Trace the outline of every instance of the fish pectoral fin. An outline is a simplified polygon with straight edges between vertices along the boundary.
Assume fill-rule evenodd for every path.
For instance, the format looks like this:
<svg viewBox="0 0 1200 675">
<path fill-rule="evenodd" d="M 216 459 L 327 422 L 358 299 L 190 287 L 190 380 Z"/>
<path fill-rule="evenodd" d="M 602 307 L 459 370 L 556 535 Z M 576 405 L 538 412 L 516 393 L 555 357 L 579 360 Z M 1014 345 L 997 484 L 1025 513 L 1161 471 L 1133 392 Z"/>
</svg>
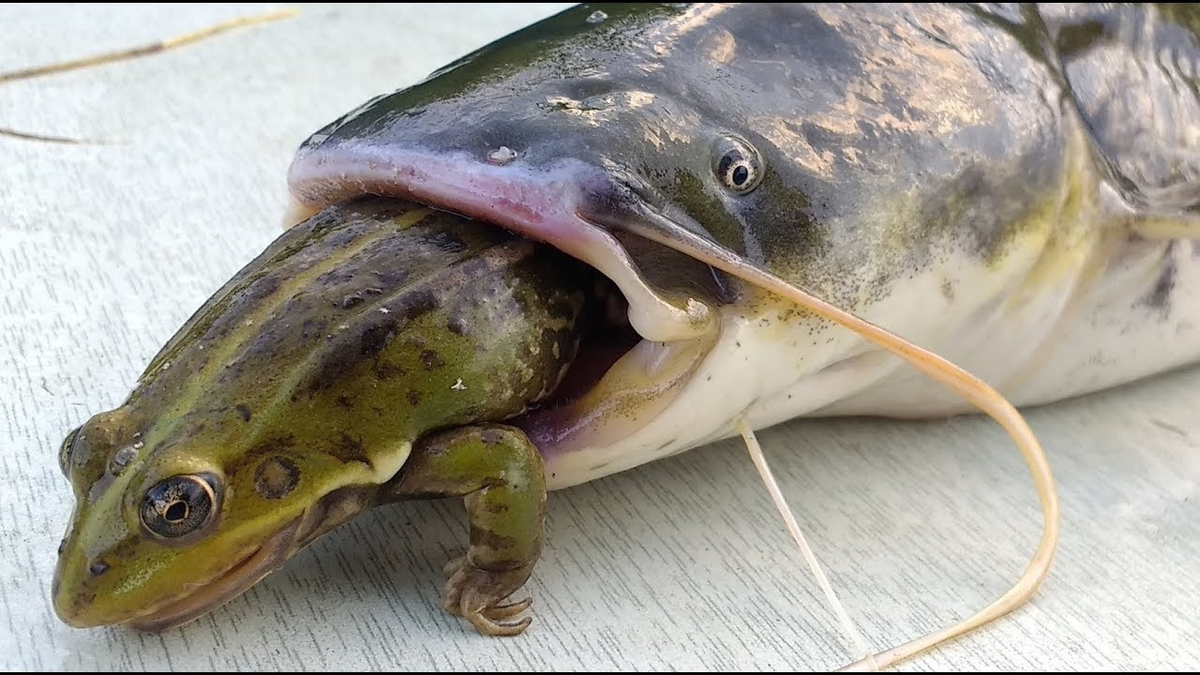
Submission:
<svg viewBox="0 0 1200 675">
<path fill-rule="evenodd" d="M 1140 188 L 1136 201 L 1145 203 L 1133 209 L 1138 215 L 1131 221 L 1131 228 L 1138 235 L 1148 239 L 1200 239 L 1200 181 L 1188 180 L 1171 185 L 1155 188 Z"/>
<path fill-rule="evenodd" d="M 1189 215 L 1154 215 L 1139 219 L 1133 225 L 1133 231 L 1140 236 L 1149 239 L 1200 239 L 1200 217 Z"/>
</svg>

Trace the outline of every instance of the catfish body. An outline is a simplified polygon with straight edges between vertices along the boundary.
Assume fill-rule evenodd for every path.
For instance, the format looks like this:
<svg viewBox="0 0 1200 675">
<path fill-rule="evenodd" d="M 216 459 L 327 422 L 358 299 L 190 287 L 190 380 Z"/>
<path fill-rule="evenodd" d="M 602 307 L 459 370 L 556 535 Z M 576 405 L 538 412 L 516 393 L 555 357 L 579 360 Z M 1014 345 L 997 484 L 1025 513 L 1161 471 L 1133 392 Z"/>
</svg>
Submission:
<svg viewBox="0 0 1200 675">
<path fill-rule="evenodd" d="M 581 482 L 730 435 L 740 416 L 757 428 L 803 415 L 850 414 L 926 417 L 969 412 L 972 406 L 863 339 L 801 310 L 735 269 L 764 271 L 945 357 L 984 379 L 1019 406 L 1044 403 L 1130 381 L 1199 359 L 1200 277 L 1196 207 L 1200 190 L 1200 103 L 1189 79 L 1200 61 L 1196 8 L 1182 5 L 854 5 L 736 4 L 582 5 L 497 41 L 406 89 L 374 99 L 321 130 L 301 146 L 290 172 L 291 192 L 309 208 L 361 192 L 400 196 L 462 213 L 547 242 L 596 268 L 615 282 L 629 302 L 629 319 L 651 354 L 602 382 L 603 396 L 530 422 L 529 431 L 556 470 L 556 487 Z M 625 391 L 645 414 L 629 416 L 630 405 L 604 406 Z"/>
</svg>

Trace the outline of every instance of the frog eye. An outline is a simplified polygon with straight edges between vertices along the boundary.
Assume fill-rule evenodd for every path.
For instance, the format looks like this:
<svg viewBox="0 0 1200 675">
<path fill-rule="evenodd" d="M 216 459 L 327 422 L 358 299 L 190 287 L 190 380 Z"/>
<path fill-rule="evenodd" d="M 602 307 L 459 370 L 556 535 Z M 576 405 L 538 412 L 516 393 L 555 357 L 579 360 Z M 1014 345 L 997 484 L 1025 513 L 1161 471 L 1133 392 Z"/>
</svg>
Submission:
<svg viewBox="0 0 1200 675">
<path fill-rule="evenodd" d="M 760 155 L 756 149 L 746 141 L 738 136 L 728 135 L 717 140 L 713 147 L 712 169 L 717 179 L 727 191 L 739 195 L 752 191 L 760 183 L 763 172 L 763 163 Z"/>
<path fill-rule="evenodd" d="M 203 474 L 174 476 L 158 483 L 149 489 L 141 506 L 140 515 L 143 527 L 152 534 L 165 539 L 175 539 L 196 532 L 210 522 L 218 511 L 216 507 L 217 495 L 214 476 Z"/>
<path fill-rule="evenodd" d="M 70 466 L 75 442 L 79 435 L 82 425 L 70 431 L 60 446 L 59 455 L 59 463 L 61 471 L 65 477 L 70 478 Z"/>
</svg>

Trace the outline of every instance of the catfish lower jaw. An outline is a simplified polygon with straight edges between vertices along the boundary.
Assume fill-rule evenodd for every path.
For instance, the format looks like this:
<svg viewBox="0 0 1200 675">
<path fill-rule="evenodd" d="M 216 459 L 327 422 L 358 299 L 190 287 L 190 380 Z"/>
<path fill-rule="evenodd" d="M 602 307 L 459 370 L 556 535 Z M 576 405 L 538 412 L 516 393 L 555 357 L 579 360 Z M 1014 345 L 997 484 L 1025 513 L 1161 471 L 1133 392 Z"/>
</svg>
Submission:
<svg viewBox="0 0 1200 675">
<path fill-rule="evenodd" d="M 547 459 L 588 448 L 611 447 L 633 436 L 642 428 L 668 409 L 699 368 L 716 341 L 716 333 L 706 337 L 668 343 L 641 340 L 618 359 L 579 397 L 536 409 L 509 421 L 523 431 Z M 585 345 L 576 359 L 576 365 L 586 360 L 590 353 Z"/>
</svg>

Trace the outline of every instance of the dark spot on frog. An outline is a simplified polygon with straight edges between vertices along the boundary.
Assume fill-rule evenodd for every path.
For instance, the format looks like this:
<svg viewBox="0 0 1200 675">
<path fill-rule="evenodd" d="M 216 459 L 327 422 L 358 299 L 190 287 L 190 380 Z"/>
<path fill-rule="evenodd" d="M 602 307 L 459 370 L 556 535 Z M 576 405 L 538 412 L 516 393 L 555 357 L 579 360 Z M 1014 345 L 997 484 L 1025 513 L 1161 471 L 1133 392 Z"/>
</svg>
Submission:
<svg viewBox="0 0 1200 675">
<path fill-rule="evenodd" d="M 98 576 L 104 573 L 110 568 L 109 564 L 102 560 L 98 560 L 89 566 L 89 573 L 93 576 Z"/>
<path fill-rule="evenodd" d="M 447 364 L 442 357 L 436 351 L 430 350 L 426 350 L 421 353 L 421 358 L 425 368 L 428 371 L 432 371 L 441 368 Z"/>
<path fill-rule="evenodd" d="M 403 269 L 397 269 L 395 270 L 378 270 L 373 272 L 375 278 L 383 288 L 395 288 L 401 285 L 407 280 L 409 275 L 407 271 Z"/>
<path fill-rule="evenodd" d="M 560 298 L 550 302 L 546 307 L 545 311 L 549 316 L 556 317 L 575 317 L 578 313 L 579 302 L 572 302 L 572 299 L 564 299 Z"/>
<path fill-rule="evenodd" d="M 96 596 L 96 592 L 92 591 L 87 593 L 82 593 L 76 596 L 73 602 L 73 606 L 77 611 L 82 610 L 94 604 Z"/>
<path fill-rule="evenodd" d="M 333 289 L 339 286 L 344 286 L 353 281 L 356 273 L 352 270 L 347 270 L 339 268 L 334 269 L 323 273 L 316 279 L 315 286 L 322 289 Z"/>
<path fill-rule="evenodd" d="M 378 379 L 385 380 L 404 376 L 407 372 L 404 368 L 392 363 L 384 361 L 374 363 L 373 372 Z"/>
<path fill-rule="evenodd" d="M 300 471 L 296 464 L 285 456 L 275 456 L 264 460 L 255 471 L 254 485 L 257 492 L 263 499 L 280 499 L 291 493 L 297 487 L 300 477 Z"/>
<path fill-rule="evenodd" d="M 460 317 L 452 317 L 447 323 L 447 327 L 450 332 L 456 335 L 463 336 L 467 334 L 467 323 Z"/>
<path fill-rule="evenodd" d="M 339 395 L 336 400 L 337 405 L 343 408 L 347 408 L 348 409 L 353 407 L 353 403 L 351 399 L 344 395 Z"/>
<path fill-rule="evenodd" d="M 348 294 L 339 301 L 335 302 L 334 305 L 343 309 L 349 309 L 361 303 L 364 298 L 362 294 L 355 292 L 357 293 Z"/>
<path fill-rule="evenodd" d="M 460 239 L 445 231 L 436 231 L 426 237 L 426 243 L 441 251 L 452 253 L 457 253 L 466 250 L 466 244 Z"/>
<path fill-rule="evenodd" d="M 404 317 L 410 321 L 436 310 L 440 307 L 441 303 L 438 297 L 433 291 L 427 290 L 421 290 L 414 292 L 405 298 L 401 310 Z"/>
<path fill-rule="evenodd" d="M 422 399 L 422 393 L 414 389 L 409 389 L 406 394 L 407 401 L 412 405 L 415 406 L 419 405 Z"/>
<path fill-rule="evenodd" d="M 498 445 L 503 439 L 503 434 L 500 430 L 488 428 L 481 431 L 479 435 L 480 439 L 484 444 L 491 445 Z"/>
<path fill-rule="evenodd" d="M 472 545 L 479 544 L 496 551 L 501 551 L 510 549 L 515 543 L 515 538 L 498 534 L 490 530 L 483 528 L 472 528 L 470 540 L 471 539 Z"/>
<path fill-rule="evenodd" d="M 372 357 L 376 356 L 385 349 L 395 336 L 398 324 L 394 321 L 388 321 L 367 329 L 362 333 L 360 341 L 360 352 L 363 356 Z"/>
<path fill-rule="evenodd" d="M 244 422 L 250 422 L 252 417 L 252 412 L 248 405 L 240 403 L 236 404 L 235 408 Z"/>
<path fill-rule="evenodd" d="M 320 338 L 328 333 L 328 321 L 321 319 L 320 320 L 309 318 L 302 322 L 300 335 L 302 340 L 306 341 Z"/>
<path fill-rule="evenodd" d="M 371 462 L 365 451 L 365 447 L 361 441 L 343 433 L 333 444 L 328 450 L 328 454 L 336 458 L 344 463 L 359 462 L 370 466 Z"/>
</svg>

